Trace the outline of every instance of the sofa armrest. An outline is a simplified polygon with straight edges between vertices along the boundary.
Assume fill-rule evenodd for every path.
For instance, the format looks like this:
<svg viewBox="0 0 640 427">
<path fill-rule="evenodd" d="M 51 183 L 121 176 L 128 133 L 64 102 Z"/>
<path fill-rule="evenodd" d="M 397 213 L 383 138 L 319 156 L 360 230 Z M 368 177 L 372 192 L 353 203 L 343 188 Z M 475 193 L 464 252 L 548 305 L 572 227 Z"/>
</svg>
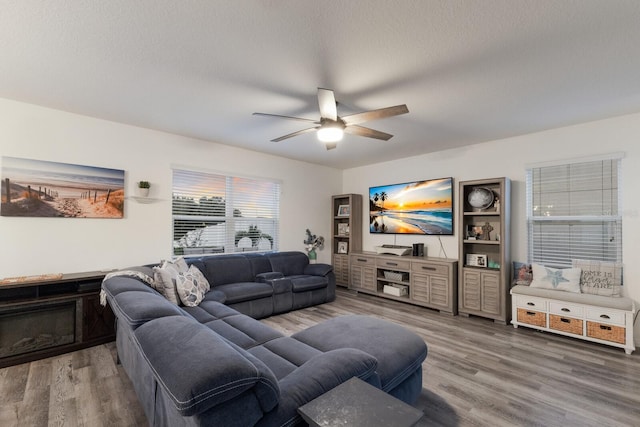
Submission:
<svg viewBox="0 0 640 427">
<path fill-rule="evenodd" d="M 256 282 L 268 282 L 271 280 L 280 279 L 284 277 L 284 275 L 280 272 L 264 272 L 266 273 L 261 273 L 256 275 Z"/>
<path fill-rule="evenodd" d="M 308 264 L 304 269 L 304 274 L 308 275 L 319 276 L 325 276 L 333 270 L 333 265 L 318 263 L 320 264 Z"/>
<path fill-rule="evenodd" d="M 300 416 L 296 413 L 298 408 L 355 376 L 366 381 L 374 376 L 377 368 L 377 359 L 365 352 L 350 348 L 343 348 L 323 353 L 312 358 L 279 381 L 280 395 L 280 401 L 275 410 L 267 414 L 261 421 L 260 425 L 293 425 Z"/>
<path fill-rule="evenodd" d="M 140 326 L 135 332 L 142 354 L 153 372 L 156 379 L 179 413 L 184 416 L 191 416 L 228 401 L 250 390 L 252 391 L 264 412 L 271 410 L 278 404 L 279 390 L 276 378 L 268 368 L 246 356 L 210 329 L 187 317 L 170 316 L 157 319 Z"/>
</svg>

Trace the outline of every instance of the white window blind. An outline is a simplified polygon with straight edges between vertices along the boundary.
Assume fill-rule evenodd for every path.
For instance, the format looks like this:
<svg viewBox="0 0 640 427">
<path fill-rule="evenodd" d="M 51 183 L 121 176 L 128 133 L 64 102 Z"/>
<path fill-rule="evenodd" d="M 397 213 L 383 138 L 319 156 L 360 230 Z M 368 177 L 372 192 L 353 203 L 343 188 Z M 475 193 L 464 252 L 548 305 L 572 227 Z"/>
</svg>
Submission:
<svg viewBox="0 0 640 427">
<path fill-rule="evenodd" d="M 280 192 L 280 184 L 272 181 L 229 176 L 185 170 L 173 169 L 173 189 L 172 206 L 174 255 L 192 255 L 252 251 L 269 251 L 278 249 Z"/>
<path fill-rule="evenodd" d="M 572 259 L 579 259 L 609 261 L 622 261 L 622 221 L 620 203 L 621 192 L 620 185 L 621 158 L 607 159 L 531 168 L 526 171 L 526 189 L 528 222 L 529 262 L 539 263 L 549 266 L 563 267 L 572 266 Z"/>
</svg>

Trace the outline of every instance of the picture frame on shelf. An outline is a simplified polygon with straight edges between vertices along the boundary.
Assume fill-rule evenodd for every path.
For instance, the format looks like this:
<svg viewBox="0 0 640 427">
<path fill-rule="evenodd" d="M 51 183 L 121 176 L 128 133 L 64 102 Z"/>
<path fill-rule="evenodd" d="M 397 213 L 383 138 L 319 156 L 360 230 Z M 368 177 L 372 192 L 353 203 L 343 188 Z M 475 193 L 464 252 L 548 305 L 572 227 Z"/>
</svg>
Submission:
<svg viewBox="0 0 640 427">
<path fill-rule="evenodd" d="M 348 242 L 338 242 L 337 249 L 337 253 L 340 254 L 347 254 L 348 252 Z"/>
<path fill-rule="evenodd" d="M 349 234 L 349 224 L 347 223 L 338 223 L 337 226 L 337 232 L 339 236 L 348 236 Z"/>
<path fill-rule="evenodd" d="M 486 268 L 487 266 L 487 255 L 481 254 L 467 254 L 466 257 L 466 265 L 468 266 Z"/>
<path fill-rule="evenodd" d="M 483 231 L 482 229 L 482 225 L 472 224 L 467 226 L 465 238 L 466 237 L 467 240 L 482 240 Z"/>
<path fill-rule="evenodd" d="M 350 205 L 339 205 L 338 208 L 337 216 L 342 217 L 348 217 L 350 214 Z"/>
</svg>

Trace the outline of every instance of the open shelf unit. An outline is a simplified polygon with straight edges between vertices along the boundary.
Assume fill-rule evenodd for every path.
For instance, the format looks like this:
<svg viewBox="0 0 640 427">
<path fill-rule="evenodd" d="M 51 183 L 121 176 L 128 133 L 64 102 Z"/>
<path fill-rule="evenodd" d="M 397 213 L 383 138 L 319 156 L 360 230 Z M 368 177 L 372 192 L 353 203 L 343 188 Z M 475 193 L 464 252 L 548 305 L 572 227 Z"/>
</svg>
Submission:
<svg viewBox="0 0 640 427">
<path fill-rule="evenodd" d="M 362 196 L 357 194 L 332 195 L 332 241 L 331 245 L 332 255 L 332 261 L 337 285 L 345 287 L 349 286 L 349 272 L 350 268 L 349 259 L 349 253 L 362 250 Z"/>
<path fill-rule="evenodd" d="M 511 313 L 509 292 L 510 258 L 510 182 L 508 178 L 497 178 L 459 182 L 459 222 L 460 226 L 459 259 L 459 279 L 458 306 L 460 314 L 484 316 L 506 324 L 510 319 Z M 485 202 L 482 206 L 472 206 L 471 200 Z"/>
</svg>

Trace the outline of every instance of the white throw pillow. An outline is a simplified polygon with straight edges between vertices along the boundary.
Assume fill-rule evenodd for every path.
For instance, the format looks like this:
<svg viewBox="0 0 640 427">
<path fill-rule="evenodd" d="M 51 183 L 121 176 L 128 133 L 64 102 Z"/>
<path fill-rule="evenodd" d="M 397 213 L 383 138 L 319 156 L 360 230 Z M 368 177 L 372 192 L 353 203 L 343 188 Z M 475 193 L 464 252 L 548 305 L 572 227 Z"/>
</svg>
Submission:
<svg viewBox="0 0 640 427">
<path fill-rule="evenodd" d="M 176 280 L 179 273 L 177 269 L 171 264 L 167 264 L 165 262 L 159 267 L 153 267 L 155 287 L 157 291 L 163 295 L 166 299 L 179 306 L 179 297 L 176 290 Z"/>
<path fill-rule="evenodd" d="M 537 264 L 532 264 L 533 279 L 530 285 L 533 288 L 539 288 L 550 289 L 569 292 L 580 293 L 580 282 L 581 268 L 576 268 L 556 269 Z"/>
</svg>

